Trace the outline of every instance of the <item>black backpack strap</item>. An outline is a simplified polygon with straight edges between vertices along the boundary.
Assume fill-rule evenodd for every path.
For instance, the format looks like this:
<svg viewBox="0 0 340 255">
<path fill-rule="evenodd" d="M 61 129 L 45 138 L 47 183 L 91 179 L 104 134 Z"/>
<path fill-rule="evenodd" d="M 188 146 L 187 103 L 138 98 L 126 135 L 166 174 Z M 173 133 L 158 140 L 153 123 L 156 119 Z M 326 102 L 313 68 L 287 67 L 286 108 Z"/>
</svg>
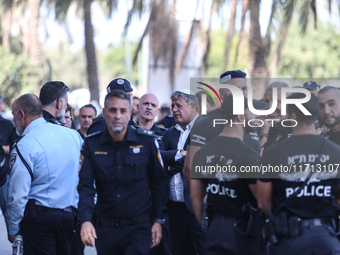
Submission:
<svg viewBox="0 0 340 255">
<path fill-rule="evenodd" d="M 15 144 L 14 148 L 15 148 L 19 156 L 23 163 L 26 167 L 31 177 L 31 181 L 33 181 L 33 172 L 32 170 L 26 161 L 23 157 L 19 149 L 18 148 L 17 144 Z"/>
</svg>

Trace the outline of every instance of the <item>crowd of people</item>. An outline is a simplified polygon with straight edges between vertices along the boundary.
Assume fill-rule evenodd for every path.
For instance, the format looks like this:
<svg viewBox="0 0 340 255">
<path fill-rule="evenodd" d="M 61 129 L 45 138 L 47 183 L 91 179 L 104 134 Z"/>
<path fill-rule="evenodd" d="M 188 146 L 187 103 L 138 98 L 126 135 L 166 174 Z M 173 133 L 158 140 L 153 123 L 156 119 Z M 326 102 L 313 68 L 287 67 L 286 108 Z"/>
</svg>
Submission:
<svg viewBox="0 0 340 255">
<path fill-rule="evenodd" d="M 322 87 L 310 80 L 294 92 L 288 94 L 289 104 L 281 104 L 281 93 L 289 84 L 279 81 L 267 84 L 262 100 L 248 100 L 246 74 L 238 69 L 221 74 L 219 83 L 234 86 L 242 91 L 242 98 L 237 98 L 229 88 L 220 88 L 218 92 L 223 103 L 219 108 L 206 92 L 194 93 L 188 89 L 175 90 L 170 96 L 171 104 L 160 107 L 156 94 L 148 93 L 136 98 L 128 80 L 122 78 L 114 79 L 109 83 L 102 113 L 98 114 L 92 103 L 79 108 L 79 127 L 76 131 L 72 107 L 68 103 L 68 87 L 62 82 L 53 81 L 43 84 L 39 95 L 25 94 L 16 99 L 12 105 L 13 122 L 0 118 L 0 163 L 1 209 L 5 217 L 9 241 L 13 242 L 16 235 L 23 235 L 25 255 L 49 254 L 83 254 L 85 246 L 96 246 L 98 255 L 115 254 L 191 255 L 248 254 L 340 254 L 339 225 L 340 180 L 338 175 L 340 148 L 340 89 L 329 86 Z M 235 114 L 237 100 L 241 100 L 244 114 Z M 271 114 L 254 116 L 253 109 L 264 111 L 271 108 Z M 243 172 L 242 169 L 259 169 L 253 172 Z M 225 124 L 216 126 L 216 119 Z M 200 115 L 203 107 L 208 114 Z M 202 107 L 202 95 L 207 95 Z M 197 174 L 197 168 L 206 170 Z"/>
</svg>

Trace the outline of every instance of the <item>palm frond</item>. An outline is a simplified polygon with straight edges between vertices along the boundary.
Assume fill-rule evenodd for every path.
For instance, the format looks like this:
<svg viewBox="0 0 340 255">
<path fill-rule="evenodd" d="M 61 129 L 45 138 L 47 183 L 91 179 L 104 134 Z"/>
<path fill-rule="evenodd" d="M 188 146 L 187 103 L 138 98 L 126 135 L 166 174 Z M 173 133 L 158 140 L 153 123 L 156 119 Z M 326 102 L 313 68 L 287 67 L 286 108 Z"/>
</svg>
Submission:
<svg viewBox="0 0 340 255">
<path fill-rule="evenodd" d="M 301 29 L 301 33 L 304 35 L 306 32 L 309 19 L 309 15 L 311 3 L 314 0 L 304 0 L 306 1 L 302 1 L 302 4 L 300 10 L 300 14 L 299 21 Z"/>
</svg>

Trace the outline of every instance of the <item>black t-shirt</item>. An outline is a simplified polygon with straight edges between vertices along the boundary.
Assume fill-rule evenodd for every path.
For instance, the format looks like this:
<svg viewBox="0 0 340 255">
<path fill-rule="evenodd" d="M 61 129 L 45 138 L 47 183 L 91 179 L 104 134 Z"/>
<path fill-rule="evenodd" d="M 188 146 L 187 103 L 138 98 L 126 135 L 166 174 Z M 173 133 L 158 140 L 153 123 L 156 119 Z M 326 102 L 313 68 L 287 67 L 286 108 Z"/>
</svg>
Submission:
<svg viewBox="0 0 340 255">
<path fill-rule="evenodd" d="M 214 178 L 205 179 L 207 186 L 208 202 L 212 204 L 213 211 L 233 217 L 245 217 L 242 211 L 243 205 L 250 203 L 255 208 L 257 208 L 257 202 L 250 189 L 248 184 L 255 184 L 257 179 L 245 179 L 238 178 L 239 174 L 237 172 L 233 173 L 219 172 L 209 176 Z M 216 136 L 195 154 L 192 164 L 192 171 L 195 171 L 196 167 L 216 166 L 217 164 L 221 167 L 230 165 L 231 166 L 235 166 L 238 171 L 242 165 L 247 165 L 252 166 L 259 165 L 260 159 L 259 153 L 244 144 L 240 139 L 221 136 Z"/>
<path fill-rule="evenodd" d="M 334 143 L 320 136 L 314 135 L 294 135 L 289 138 L 277 144 L 271 146 L 270 149 L 265 151 L 262 158 L 261 165 L 266 166 L 270 165 L 273 166 L 291 166 L 290 173 L 281 171 L 274 174 L 275 178 L 267 179 L 261 179 L 261 181 L 272 182 L 272 192 L 273 212 L 291 195 L 297 190 L 310 175 L 310 182 L 300 191 L 298 195 L 288 200 L 285 204 L 279 211 L 286 211 L 289 216 L 298 216 L 302 218 L 331 217 L 335 217 L 337 209 L 336 193 L 340 183 L 339 175 L 340 169 L 339 163 L 340 147 Z M 305 164 L 316 165 L 307 169 Z M 319 154 L 322 156 L 317 160 Z M 309 174 L 312 170 L 312 175 Z M 327 171 L 332 169 L 334 171 Z"/>
<path fill-rule="evenodd" d="M 202 147 L 211 140 L 222 132 L 225 125 L 219 124 L 214 126 L 214 119 L 224 119 L 223 115 L 221 114 L 220 109 L 216 109 L 207 114 L 204 118 L 196 123 L 195 124 L 190 134 L 190 144 L 195 146 Z M 245 144 L 260 153 L 260 143 L 258 135 L 256 131 L 245 134 L 243 139 Z"/>
<path fill-rule="evenodd" d="M 334 133 L 330 130 L 328 139 L 339 145 L 340 145 L 340 132 L 338 132 Z"/>
<path fill-rule="evenodd" d="M 264 150 L 265 150 L 270 146 L 274 144 L 282 141 L 287 138 L 288 138 L 292 135 L 292 131 L 291 128 L 280 126 L 282 125 L 278 125 L 278 126 L 271 127 L 269 130 L 268 136 L 269 136 L 267 141 L 264 145 Z"/>
</svg>

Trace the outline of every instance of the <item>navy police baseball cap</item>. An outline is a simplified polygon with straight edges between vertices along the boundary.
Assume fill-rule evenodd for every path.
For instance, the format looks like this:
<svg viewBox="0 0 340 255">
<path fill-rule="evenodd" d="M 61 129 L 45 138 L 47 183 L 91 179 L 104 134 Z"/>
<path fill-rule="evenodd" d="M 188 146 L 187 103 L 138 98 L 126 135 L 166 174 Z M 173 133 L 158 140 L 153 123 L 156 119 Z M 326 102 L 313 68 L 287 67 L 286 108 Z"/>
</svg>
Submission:
<svg viewBox="0 0 340 255">
<path fill-rule="evenodd" d="M 129 81 L 123 78 L 118 78 L 113 80 L 112 80 L 107 87 L 107 93 L 109 93 L 114 90 L 122 90 L 126 92 L 132 92 L 133 90 L 131 86 Z"/>
<path fill-rule="evenodd" d="M 234 78 L 246 78 L 246 73 L 239 70 L 235 70 L 231 71 L 227 71 L 220 75 L 220 84 L 224 84 L 230 80 Z"/>
<path fill-rule="evenodd" d="M 223 116 L 229 119 L 231 119 L 233 115 L 233 96 L 234 95 L 230 94 L 223 100 L 223 103 L 221 109 L 220 109 Z M 268 105 L 265 101 L 261 100 L 252 100 L 253 105 L 255 109 L 260 110 L 264 110 Z M 248 100 L 247 95 L 244 95 L 244 109 L 248 108 Z"/>
<path fill-rule="evenodd" d="M 319 91 L 320 89 L 320 84 L 319 86 L 316 82 L 312 81 L 311 81 L 304 83 L 303 88 L 307 89 L 308 90 L 315 90 Z"/>
</svg>

